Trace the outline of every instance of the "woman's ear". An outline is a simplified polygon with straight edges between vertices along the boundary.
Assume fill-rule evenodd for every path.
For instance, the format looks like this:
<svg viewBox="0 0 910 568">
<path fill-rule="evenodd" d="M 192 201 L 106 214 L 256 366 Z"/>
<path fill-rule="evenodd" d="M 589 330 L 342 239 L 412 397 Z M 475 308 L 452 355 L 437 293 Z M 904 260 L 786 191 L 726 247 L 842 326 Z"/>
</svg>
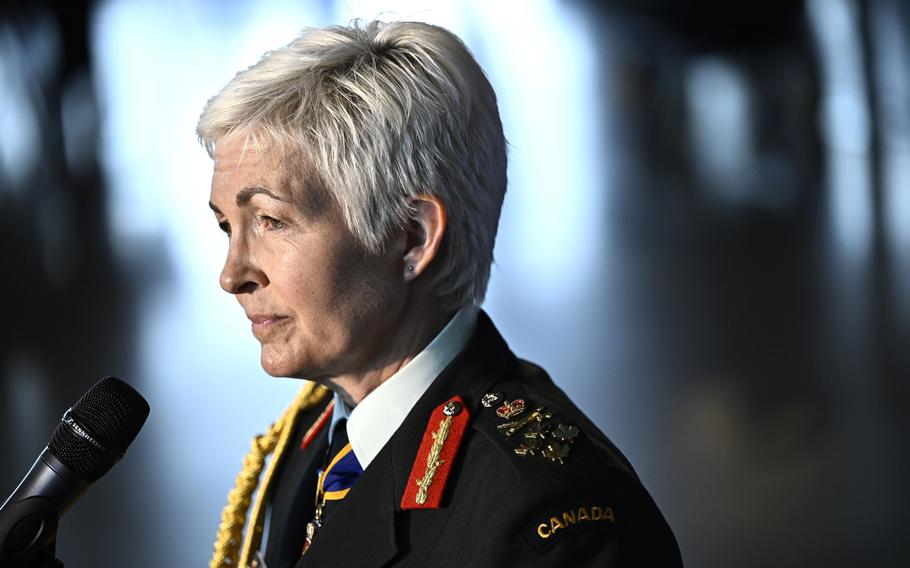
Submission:
<svg viewBox="0 0 910 568">
<path fill-rule="evenodd" d="M 435 195 L 424 194 L 412 200 L 410 210 L 410 219 L 405 229 L 406 233 L 406 245 L 403 257 L 403 265 L 405 280 L 409 281 L 414 279 L 425 271 L 438 253 L 447 227 L 447 219 L 445 205 L 441 199 Z"/>
</svg>

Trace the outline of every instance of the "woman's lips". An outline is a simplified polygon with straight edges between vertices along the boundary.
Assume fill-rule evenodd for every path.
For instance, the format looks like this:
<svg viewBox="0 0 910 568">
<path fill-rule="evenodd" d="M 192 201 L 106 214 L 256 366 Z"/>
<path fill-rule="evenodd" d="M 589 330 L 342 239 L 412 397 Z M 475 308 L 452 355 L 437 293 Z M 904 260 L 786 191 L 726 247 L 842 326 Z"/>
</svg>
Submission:
<svg viewBox="0 0 910 568">
<path fill-rule="evenodd" d="M 287 316 L 284 316 L 272 314 L 266 315 L 250 315 L 249 318 L 252 323 L 252 328 L 254 332 L 259 331 L 263 331 L 280 323 L 287 319 Z"/>
</svg>

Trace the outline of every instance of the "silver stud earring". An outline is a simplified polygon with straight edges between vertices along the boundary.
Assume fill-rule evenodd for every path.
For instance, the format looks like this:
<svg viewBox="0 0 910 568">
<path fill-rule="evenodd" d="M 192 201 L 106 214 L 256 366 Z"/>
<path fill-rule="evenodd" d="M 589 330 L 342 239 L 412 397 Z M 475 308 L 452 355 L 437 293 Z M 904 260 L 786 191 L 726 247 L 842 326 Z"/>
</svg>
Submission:
<svg viewBox="0 0 910 568">
<path fill-rule="evenodd" d="M 410 272 L 414 272 L 415 268 L 415 266 L 413 265 L 409 265 L 408 264 L 407 269 Z"/>
</svg>

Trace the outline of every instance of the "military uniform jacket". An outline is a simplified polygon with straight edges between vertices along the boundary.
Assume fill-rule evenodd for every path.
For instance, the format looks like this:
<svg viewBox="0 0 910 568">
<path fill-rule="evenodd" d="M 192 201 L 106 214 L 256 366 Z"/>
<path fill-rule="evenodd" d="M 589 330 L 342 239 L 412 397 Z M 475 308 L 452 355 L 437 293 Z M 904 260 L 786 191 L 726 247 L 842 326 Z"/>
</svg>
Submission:
<svg viewBox="0 0 910 568">
<path fill-rule="evenodd" d="M 266 560 L 269 568 L 358 567 L 559 567 L 563 566 L 652 567 L 682 566 L 679 550 L 671 530 L 624 456 L 538 367 L 515 357 L 485 313 L 480 312 L 476 329 L 467 346 L 436 379 L 342 501 L 337 502 L 306 554 L 300 555 L 307 522 L 313 515 L 316 471 L 323 462 L 328 444 L 326 427 L 306 450 L 292 452 L 282 465 L 272 494 Z M 455 396 L 460 396 L 468 419 L 443 486 L 438 508 L 402 509 L 402 501 L 414 469 L 424 467 L 417 455 L 422 443 L 435 429 L 431 415 Z M 521 399 L 526 409 L 515 420 L 543 408 L 547 421 L 534 421 L 507 437 L 501 426 L 515 421 L 497 416 L 498 406 Z M 552 437 L 561 434 L 546 458 L 541 451 L 527 452 L 531 431 L 540 427 Z M 298 432 L 306 432 L 327 405 L 329 400 L 299 416 Z M 481 401 L 489 392 L 501 395 L 501 400 L 487 408 Z"/>
</svg>

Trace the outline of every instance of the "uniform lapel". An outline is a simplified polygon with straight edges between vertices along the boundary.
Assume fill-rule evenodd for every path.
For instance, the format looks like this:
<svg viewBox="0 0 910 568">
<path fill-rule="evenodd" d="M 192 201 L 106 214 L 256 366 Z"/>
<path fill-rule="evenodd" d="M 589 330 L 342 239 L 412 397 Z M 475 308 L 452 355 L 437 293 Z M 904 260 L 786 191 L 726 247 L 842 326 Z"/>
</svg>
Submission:
<svg viewBox="0 0 910 568">
<path fill-rule="evenodd" d="M 478 410 L 480 397 L 490 385 L 511 368 L 514 357 L 486 314 L 480 311 L 476 331 L 463 352 L 446 368 L 414 406 L 401 426 L 364 472 L 345 499 L 338 503 L 308 551 L 297 564 L 296 568 L 327 566 L 379 567 L 393 559 L 406 539 L 408 530 L 428 534 L 441 531 L 449 514 L 445 496 L 440 509 L 420 511 L 420 523 L 409 523 L 411 511 L 400 510 L 400 502 L 433 409 L 455 395 L 461 395 L 472 412 Z"/>
<path fill-rule="evenodd" d="M 266 548 L 266 557 L 268 566 L 276 567 L 289 566 L 301 551 L 305 526 L 312 516 L 317 472 L 323 461 L 328 445 L 328 428 L 323 429 L 305 452 L 294 447 L 280 468 L 279 481 L 271 498 L 270 531 Z M 310 416 L 308 420 L 301 420 L 296 428 L 292 443 L 297 444 L 314 420 Z M 273 535 L 271 528 L 275 529 Z"/>
<path fill-rule="evenodd" d="M 313 544 L 307 553 L 301 558 L 296 567 L 301 568 L 320 566 L 381 566 L 390 560 L 397 552 L 394 494 L 394 483 L 388 444 L 374 459 L 345 498 L 339 502 L 325 524 L 319 531 Z"/>
</svg>

